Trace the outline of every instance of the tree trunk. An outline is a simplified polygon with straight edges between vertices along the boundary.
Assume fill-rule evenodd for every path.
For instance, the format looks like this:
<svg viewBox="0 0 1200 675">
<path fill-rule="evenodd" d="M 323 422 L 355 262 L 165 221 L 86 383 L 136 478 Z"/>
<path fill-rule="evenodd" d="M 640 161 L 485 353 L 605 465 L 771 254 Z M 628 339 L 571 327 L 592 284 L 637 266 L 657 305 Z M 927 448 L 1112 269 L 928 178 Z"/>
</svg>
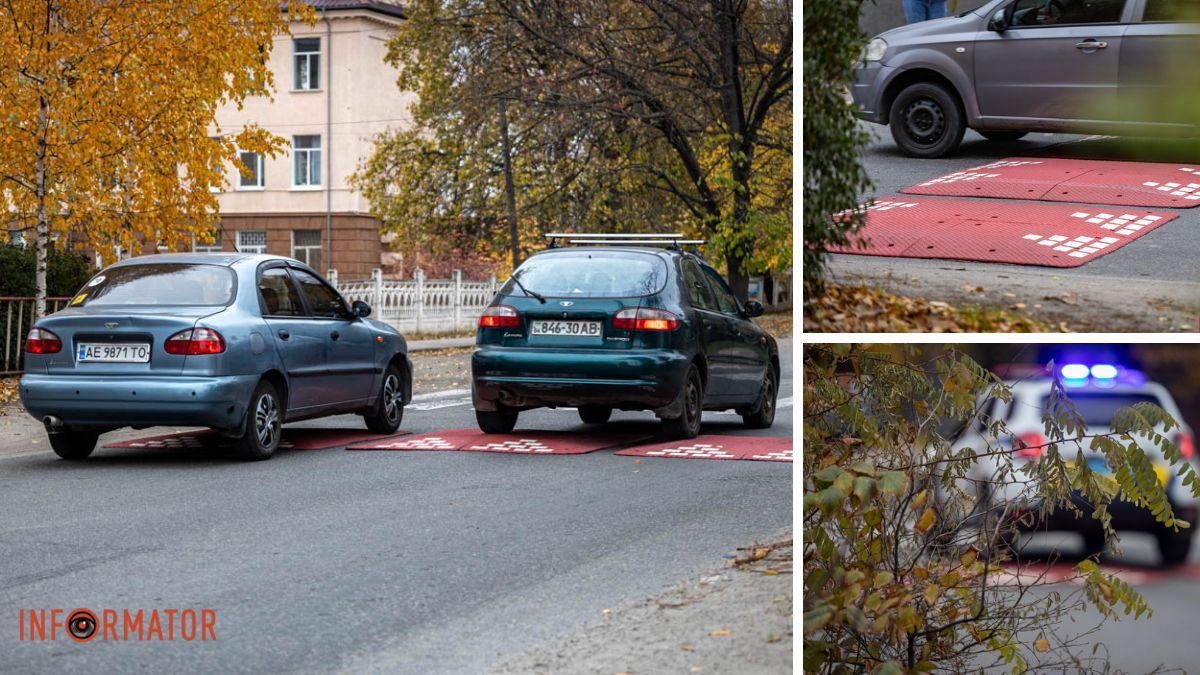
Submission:
<svg viewBox="0 0 1200 675">
<path fill-rule="evenodd" d="M 730 0 L 713 0 L 712 4 L 718 36 L 721 83 L 720 95 L 722 115 L 728 131 L 727 151 L 729 155 L 733 192 L 729 227 L 735 232 L 743 232 L 747 229 L 750 212 L 750 182 L 752 167 L 753 146 L 746 137 L 747 125 L 742 90 L 738 36 L 740 16 L 736 4 Z M 728 281 L 737 298 L 744 302 L 747 296 L 748 282 L 745 265 L 750 253 L 746 245 L 739 244 L 726 251 Z"/>
<path fill-rule="evenodd" d="M 520 246 L 516 204 L 515 186 L 512 165 L 512 152 L 505 100 L 499 100 L 500 129 L 502 148 L 506 206 L 510 238 L 512 265 L 514 272 L 520 264 Z"/>
<path fill-rule="evenodd" d="M 36 185 L 36 196 L 37 200 L 35 237 L 36 243 L 35 288 L 35 321 L 46 315 L 47 282 L 47 252 L 49 244 L 49 222 L 47 208 L 47 186 L 46 165 L 48 105 L 46 99 L 42 96 L 39 107 L 39 122 L 41 135 L 35 157 Z"/>
</svg>

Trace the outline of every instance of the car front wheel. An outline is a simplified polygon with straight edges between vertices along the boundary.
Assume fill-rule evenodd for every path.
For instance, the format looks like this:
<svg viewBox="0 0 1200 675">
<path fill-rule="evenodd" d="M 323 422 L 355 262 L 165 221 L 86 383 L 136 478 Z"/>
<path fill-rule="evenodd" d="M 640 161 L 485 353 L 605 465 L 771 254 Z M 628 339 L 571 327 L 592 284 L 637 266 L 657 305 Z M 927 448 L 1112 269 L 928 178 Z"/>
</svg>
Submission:
<svg viewBox="0 0 1200 675">
<path fill-rule="evenodd" d="M 744 425 L 749 428 L 756 429 L 763 429 L 770 428 L 773 424 L 778 394 L 777 380 L 774 368 L 769 367 L 760 388 L 759 396 L 753 408 L 749 411 L 742 415 Z"/>
<path fill-rule="evenodd" d="M 476 415 L 478 426 L 484 433 L 493 434 L 497 434 L 508 433 L 512 431 L 518 419 L 519 411 L 502 409 L 495 411 L 476 411 Z"/>
<path fill-rule="evenodd" d="M 266 381 L 261 381 L 257 386 L 250 400 L 250 405 L 245 416 L 243 432 L 233 445 L 233 452 L 237 458 L 248 461 L 259 461 L 269 459 L 277 448 L 280 440 L 283 414 L 280 398 L 274 386 Z"/>
<path fill-rule="evenodd" d="M 950 154 L 959 146 L 966 129 L 964 117 L 956 94 L 943 85 L 932 82 L 918 82 L 907 87 L 899 93 L 892 105 L 889 117 L 889 126 L 894 139 L 904 154 L 918 158 L 938 158 Z"/>
<path fill-rule="evenodd" d="M 578 408 L 579 418 L 586 424 L 604 424 L 610 419 L 612 412 L 612 408 L 597 406 L 582 406 Z"/>
<path fill-rule="evenodd" d="M 385 370 L 377 403 L 371 412 L 363 416 L 367 427 L 373 433 L 389 435 L 394 433 L 399 429 L 403 416 L 403 391 L 399 369 L 392 364 Z"/>
<path fill-rule="evenodd" d="M 58 432 L 52 432 L 48 434 L 50 444 L 55 453 L 60 457 L 66 460 L 77 461 L 86 459 L 93 452 L 98 440 L 98 434 L 93 432 L 75 431 L 62 431 Z"/>
</svg>

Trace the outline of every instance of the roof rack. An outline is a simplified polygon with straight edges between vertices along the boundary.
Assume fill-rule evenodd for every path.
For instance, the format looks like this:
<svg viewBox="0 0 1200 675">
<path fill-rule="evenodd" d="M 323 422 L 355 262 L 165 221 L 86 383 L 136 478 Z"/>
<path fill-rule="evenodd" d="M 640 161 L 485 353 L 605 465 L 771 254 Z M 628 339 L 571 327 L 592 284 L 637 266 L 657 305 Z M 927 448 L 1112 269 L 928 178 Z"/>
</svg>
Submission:
<svg viewBox="0 0 1200 675">
<path fill-rule="evenodd" d="M 675 233 L 669 234 L 649 234 L 599 233 L 549 233 L 544 236 L 550 241 L 549 248 L 558 248 L 560 240 L 565 240 L 569 244 L 600 246 L 670 246 L 678 250 L 684 245 L 698 246 L 705 244 L 705 240 L 691 239 L 684 239 L 682 234 Z"/>
</svg>

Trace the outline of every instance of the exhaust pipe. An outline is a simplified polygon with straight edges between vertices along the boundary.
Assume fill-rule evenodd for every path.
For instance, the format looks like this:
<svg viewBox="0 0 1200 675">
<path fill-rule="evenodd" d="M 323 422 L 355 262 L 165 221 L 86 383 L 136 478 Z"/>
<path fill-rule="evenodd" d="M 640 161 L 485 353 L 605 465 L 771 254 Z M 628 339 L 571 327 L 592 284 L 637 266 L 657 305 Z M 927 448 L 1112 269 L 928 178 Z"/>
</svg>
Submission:
<svg viewBox="0 0 1200 675">
<path fill-rule="evenodd" d="M 43 423 L 48 431 L 53 431 L 62 429 L 65 425 L 61 419 L 55 416 L 48 415 L 43 418 Z"/>
</svg>

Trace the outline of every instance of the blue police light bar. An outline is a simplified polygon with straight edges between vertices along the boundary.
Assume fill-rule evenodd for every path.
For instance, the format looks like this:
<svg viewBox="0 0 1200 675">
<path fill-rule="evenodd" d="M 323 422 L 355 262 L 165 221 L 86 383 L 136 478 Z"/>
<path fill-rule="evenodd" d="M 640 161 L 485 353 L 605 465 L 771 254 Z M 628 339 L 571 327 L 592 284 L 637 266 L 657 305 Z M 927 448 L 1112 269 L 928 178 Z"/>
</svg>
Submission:
<svg viewBox="0 0 1200 675">
<path fill-rule="evenodd" d="M 1093 378 L 1106 380 L 1115 379 L 1118 375 L 1118 370 L 1115 365 L 1107 364 L 1096 364 L 1090 367 L 1090 373 Z"/>
<path fill-rule="evenodd" d="M 1061 367 L 1060 372 L 1064 379 L 1077 380 L 1086 379 L 1091 371 L 1087 365 L 1081 364 L 1066 364 Z"/>
</svg>

